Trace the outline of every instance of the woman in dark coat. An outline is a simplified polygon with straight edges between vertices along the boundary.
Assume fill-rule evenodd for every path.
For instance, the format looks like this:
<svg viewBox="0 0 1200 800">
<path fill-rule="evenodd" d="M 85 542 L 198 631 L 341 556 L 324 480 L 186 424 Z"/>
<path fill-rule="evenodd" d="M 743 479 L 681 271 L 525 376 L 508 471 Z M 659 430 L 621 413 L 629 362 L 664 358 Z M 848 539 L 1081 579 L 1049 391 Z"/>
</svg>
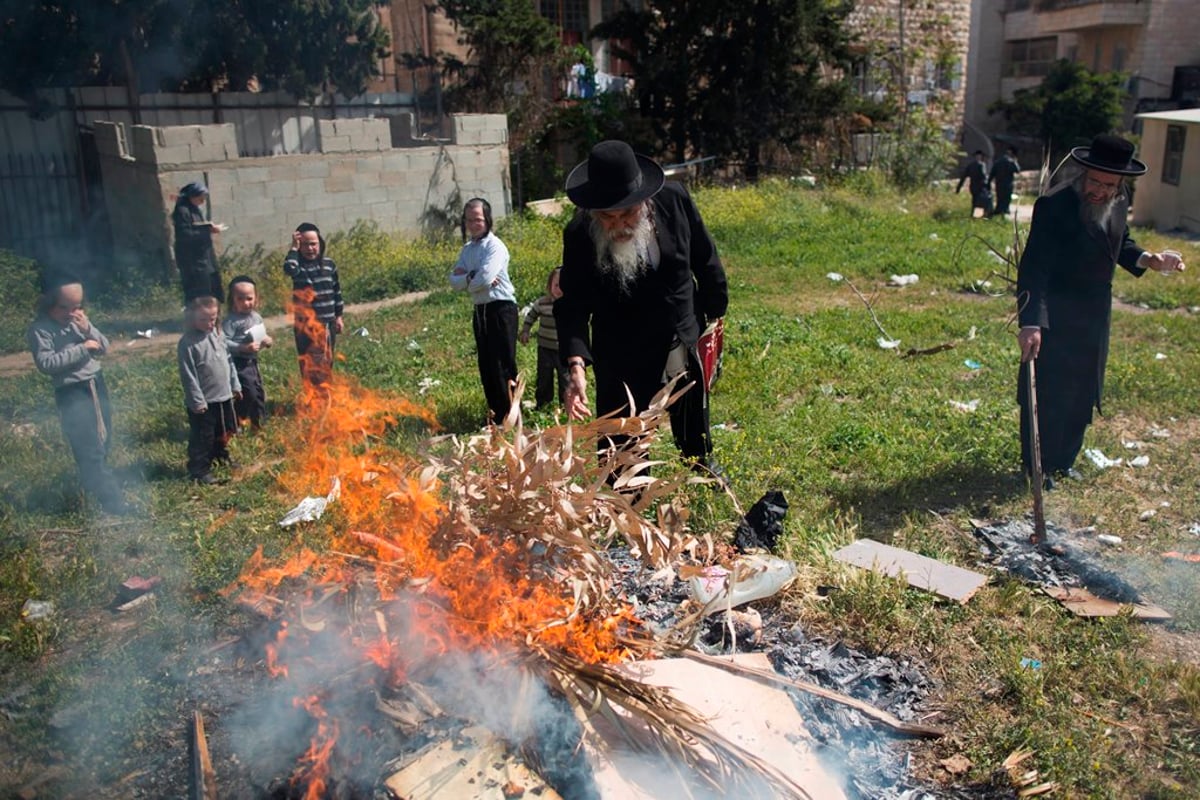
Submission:
<svg viewBox="0 0 1200 800">
<path fill-rule="evenodd" d="M 185 304 L 193 298 L 201 296 L 213 296 L 220 302 L 224 302 L 224 293 L 212 239 L 213 235 L 222 231 L 223 227 L 206 219 L 202 209 L 208 190 L 202 183 L 191 182 L 182 187 L 172 214 L 175 240 L 174 245 L 175 262 L 181 277 Z"/>
</svg>

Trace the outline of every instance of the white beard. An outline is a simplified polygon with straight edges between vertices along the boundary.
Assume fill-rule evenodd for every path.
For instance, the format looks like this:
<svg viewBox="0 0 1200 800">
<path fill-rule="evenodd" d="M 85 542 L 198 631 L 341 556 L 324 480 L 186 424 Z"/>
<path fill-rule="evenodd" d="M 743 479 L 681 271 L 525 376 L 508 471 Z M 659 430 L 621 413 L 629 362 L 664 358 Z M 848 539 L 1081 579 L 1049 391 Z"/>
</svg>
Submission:
<svg viewBox="0 0 1200 800">
<path fill-rule="evenodd" d="M 623 291 L 627 292 L 634 281 L 648 269 L 651 247 L 655 233 L 648 214 L 644 207 L 635 225 L 616 232 L 631 237 L 620 241 L 614 239 L 594 217 L 590 221 L 589 230 L 595 249 L 597 270 L 603 275 L 610 275 L 614 277 Z"/>
</svg>

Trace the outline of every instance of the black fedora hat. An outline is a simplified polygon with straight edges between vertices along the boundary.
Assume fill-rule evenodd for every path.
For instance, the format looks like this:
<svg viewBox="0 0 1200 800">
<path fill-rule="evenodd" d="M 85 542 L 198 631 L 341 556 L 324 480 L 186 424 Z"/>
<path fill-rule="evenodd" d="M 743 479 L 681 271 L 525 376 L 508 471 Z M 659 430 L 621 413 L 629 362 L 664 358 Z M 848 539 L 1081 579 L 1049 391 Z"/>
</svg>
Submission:
<svg viewBox="0 0 1200 800">
<path fill-rule="evenodd" d="M 649 157 L 636 154 L 628 144 L 622 141 L 608 140 L 596 144 L 592 149 L 587 160 L 577 165 L 568 176 L 566 184 L 567 197 L 578 207 L 593 210 L 613 210 L 630 207 L 656 194 L 665 183 L 664 170 Z"/>
<path fill-rule="evenodd" d="M 1102 134 L 1093 138 L 1090 147 L 1075 147 L 1070 152 L 1071 157 L 1085 167 L 1113 174 L 1128 176 L 1143 175 L 1147 170 L 1147 165 L 1133 157 L 1134 144 L 1120 137 L 1109 134 Z"/>
</svg>

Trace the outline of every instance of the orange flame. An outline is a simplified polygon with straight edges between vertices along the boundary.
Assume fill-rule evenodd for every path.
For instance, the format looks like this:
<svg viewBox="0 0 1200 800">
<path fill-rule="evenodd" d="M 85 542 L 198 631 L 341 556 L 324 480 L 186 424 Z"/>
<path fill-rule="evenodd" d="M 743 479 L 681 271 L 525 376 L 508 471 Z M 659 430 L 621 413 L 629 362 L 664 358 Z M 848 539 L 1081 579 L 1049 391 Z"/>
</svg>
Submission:
<svg viewBox="0 0 1200 800">
<path fill-rule="evenodd" d="M 402 682 L 416 664 L 453 648 L 505 652 L 527 643 L 565 651 L 588 663 L 615 662 L 626 656 L 617 632 L 628 612 L 604 620 L 577 616 L 569 582 L 552 579 L 525 549 L 511 539 L 493 539 L 485 534 L 445 536 L 455 519 L 438 495 L 439 485 L 413 477 L 416 465 L 388 443 L 388 429 L 402 416 L 416 417 L 436 431 L 438 423 L 431 409 L 365 389 L 340 373 L 324 372 L 320 383 L 313 380 L 310 363 L 286 447 L 287 468 L 278 481 L 288 501 L 308 495 L 324 495 L 337 478 L 341 495 L 329 504 L 322 519 L 302 529 L 303 538 L 325 535 L 323 548 L 298 547 L 284 558 L 268 562 L 260 546 L 245 565 L 238 581 L 223 592 L 272 616 L 284 616 L 276 640 L 267 646 L 266 665 L 271 677 L 288 678 L 286 652 L 302 652 L 309 632 L 323 629 L 321 604 L 365 578 L 383 603 L 409 596 L 405 624 L 392 624 L 387 604 L 375 613 L 378 633 L 341 632 L 363 664 L 374 664 L 389 680 Z M 338 728 L 315 696 L 306 692 L 297 702 L 317 721 L 317 732 L 294 777 L 312 799 L 325 792 Z M 324 326 L 296 306 L 297 325 Z M 415 623 L 421 635 L 400 640 L 400 633 Z"/>
</svg>

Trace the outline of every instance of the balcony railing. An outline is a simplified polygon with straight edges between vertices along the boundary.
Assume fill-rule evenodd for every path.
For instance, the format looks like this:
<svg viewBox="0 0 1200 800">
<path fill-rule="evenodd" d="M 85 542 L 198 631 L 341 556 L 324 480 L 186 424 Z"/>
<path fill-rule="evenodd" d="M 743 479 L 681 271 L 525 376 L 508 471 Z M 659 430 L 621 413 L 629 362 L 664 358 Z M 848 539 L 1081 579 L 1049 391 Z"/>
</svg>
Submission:
<svg viewBox="0 0 1200 800">
<path fill-rule="evenodd" d="M 1121 5 L 1134 5 L 1148 1 L 1146 0 L 1033 0 L 1034 9 L 1041 12 L 1055 11 L 1085 6 L 1102 5 L 1116 6 Z M 1029 0 L 1025 0 L 1024 4 L 1029 6 Z M 1010 0 L 1010 2 L 1020 2 L 1020 0 Z"/>
</svg>

